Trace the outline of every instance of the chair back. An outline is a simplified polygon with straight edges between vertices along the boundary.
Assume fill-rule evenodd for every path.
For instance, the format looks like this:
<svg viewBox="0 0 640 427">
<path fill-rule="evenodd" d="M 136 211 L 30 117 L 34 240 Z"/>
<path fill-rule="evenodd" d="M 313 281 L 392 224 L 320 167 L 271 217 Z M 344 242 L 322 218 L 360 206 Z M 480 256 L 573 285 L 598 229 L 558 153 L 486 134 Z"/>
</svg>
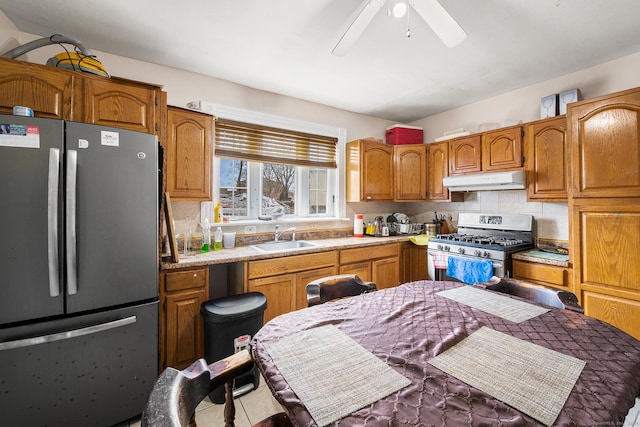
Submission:
<svg viewBox="0 0 640 427">
<path fill-rule="evenodd" d="M 141 423 L 142 427 L 196 427 L 195 418 L 195 410 L 198 405 L 211 391 L 224 384 L 226 391 L 224 413 L 224 426 L 229 427 L 234 427 L 235 409 L 231 381 L 238 376 L 253 369 L 254 364 L 253 359 L 248 350 L 243 350 L 226 358 L 208 365 L 204 359 L 199 359 L 187 368 L 181 371 L 170 367 L 165 370 L 156 381 L 143 412 Z M 264 427 L 291 427 L 292 425 L 285 413 L 278 413 L 254 425 Z"/>
<path fill-rule="evenodd" d="M 346 297 L 354 296 L 370 292 L 377 290 L 376 283 L 363 281 L 357 274 L 341 274 L 327 277 L 315 280 L 307 284 L 306 288 L 308 307 L 324 303 L 328 301 L 334 300 Z"/>
<path fill-rule="evenodd" d="M 507 278 L 503 278 L 494 276 L 486 282 L 481 282 L 476 284 L 484 287 L 487 289 L 513 295 L 535 302 L 553 307 L 565 309 L 582 313 L 584 312 L 583 308 L 579 305 L 576 295 L 571 292 L 551 288 L 517 279 Z"/>
</svg>

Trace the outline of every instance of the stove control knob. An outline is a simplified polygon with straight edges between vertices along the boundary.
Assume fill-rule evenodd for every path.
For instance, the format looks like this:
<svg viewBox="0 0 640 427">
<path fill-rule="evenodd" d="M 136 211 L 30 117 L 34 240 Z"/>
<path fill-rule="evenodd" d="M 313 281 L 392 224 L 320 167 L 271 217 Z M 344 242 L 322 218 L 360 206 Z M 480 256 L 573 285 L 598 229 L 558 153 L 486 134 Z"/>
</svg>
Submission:
<svg viewBox="0 0 640 427">
<path fill-rule="evenodd" d="M 461 247 L 459 248 L 458 249 L 458 253 L 463 254 L 465 253 L 465 249 Z"/>
<path fill-rule="evenodd" d="M 480 257 L 481 255 L 481 251 L 476 249 L 475 251 L 474 249 L 474 255 Z"/>
<path fill-rule="evenodd" d="M 448 246 L 444 246 L 444 250 L 446 251 L 450 251 L 450 247 Z"/>
<path fill-rule="evenodd" d="M 439 250 L 443 250 L 443 245 L 439 244 L 437 246 L 438 251 Z"/>
<path fill-rule="evenodd" d="M 490 253 L 486 251 L 485 251 L 482 256 L 486 258 L 490 258 Z"/>
</svg>

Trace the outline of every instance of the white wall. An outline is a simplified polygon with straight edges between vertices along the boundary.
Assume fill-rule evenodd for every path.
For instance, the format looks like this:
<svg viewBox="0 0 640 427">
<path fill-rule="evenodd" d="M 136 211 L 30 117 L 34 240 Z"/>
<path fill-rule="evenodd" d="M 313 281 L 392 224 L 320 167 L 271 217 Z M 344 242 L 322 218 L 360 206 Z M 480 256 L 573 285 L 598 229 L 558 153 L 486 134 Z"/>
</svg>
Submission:
<svg viewBox="0 0 640 427">
<path fill-rule="evenodd" d="M 520 120 L 528 122 L 540 119 L 540 100 L 545 96 L 576 88 L 580 89 L 584 100 L 595 97 L 640 86 L 640 52 L 625 57 L 574 73 L 516 90 L 491 98 L 425 118 L 412 123 L 412 125 L 423 127 L 425 132 L 425 141 L 429 142 L 443 135 L 447 131 L 460 128 L 473 133 L 478 131 L 478 126 L 483 123 L 503 123 L 507 120 Z"/>
</svg>

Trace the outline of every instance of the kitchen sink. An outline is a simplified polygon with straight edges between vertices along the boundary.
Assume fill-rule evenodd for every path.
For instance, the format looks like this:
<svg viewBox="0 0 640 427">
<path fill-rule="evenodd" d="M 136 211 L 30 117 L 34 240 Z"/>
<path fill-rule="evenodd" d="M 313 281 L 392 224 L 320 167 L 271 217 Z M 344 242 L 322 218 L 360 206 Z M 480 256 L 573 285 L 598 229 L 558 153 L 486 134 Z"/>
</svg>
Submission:
<svg viewBox="0 0 640 427">
<path fill-rule="evenodd" d="M 298 250 L 308 248 L 312 248 L 321 247 L 324 245 L 303 240 L 299 240 L 293 241 L 288 240 L 286 241 L 273 241 L 252 245 L 249 246 L 253 248 L 262 252 L 274 252 L 287 251 Z"/>
</svg>

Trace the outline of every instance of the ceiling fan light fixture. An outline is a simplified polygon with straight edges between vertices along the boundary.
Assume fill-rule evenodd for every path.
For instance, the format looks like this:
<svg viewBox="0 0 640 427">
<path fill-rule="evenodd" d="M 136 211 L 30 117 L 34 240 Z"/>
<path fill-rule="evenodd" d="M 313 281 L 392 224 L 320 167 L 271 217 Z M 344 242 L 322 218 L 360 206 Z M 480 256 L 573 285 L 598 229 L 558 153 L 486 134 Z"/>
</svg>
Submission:
<svg viewBox="0 0 640 427">
<path fill-rule="evenodd" d="M 404 16 L 407 12 L 407 6 L 405 2 L 403 1 L 399 1 L 394 4 L 394 5 L 392 10 L 393 14 L 396 18 L 400 18 Z"/>
</svg>

